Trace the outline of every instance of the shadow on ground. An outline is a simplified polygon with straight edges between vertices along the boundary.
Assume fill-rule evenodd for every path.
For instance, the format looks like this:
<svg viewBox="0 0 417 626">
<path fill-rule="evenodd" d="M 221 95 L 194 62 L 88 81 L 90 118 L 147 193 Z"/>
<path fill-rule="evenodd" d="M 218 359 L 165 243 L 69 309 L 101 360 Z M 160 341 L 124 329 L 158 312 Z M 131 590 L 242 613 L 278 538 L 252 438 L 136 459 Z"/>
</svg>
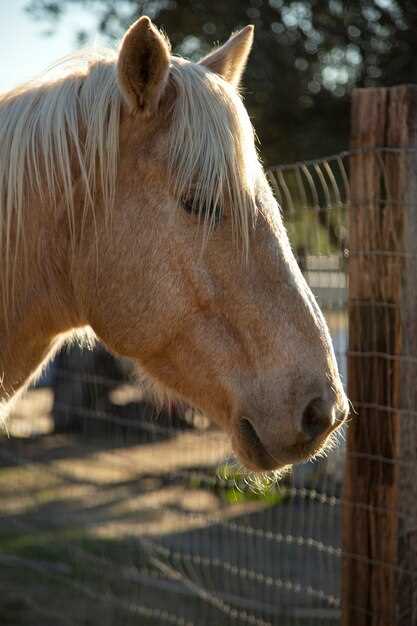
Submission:
<svg viewBox="0 0 417 626">
<path fill-rule="evenodd" d="M 229 504 L 214 489 L 216 469 L 229 452 L 224 436 L 215 431 L 190 431 L 173 432 L 168 438 L 151 431 L 146 442 L 130 440 L 127 446 L 123 439 L 52 434 L 26 438 L 0 438 L 0 625 L 5 626 L 118 626 L 168 624 L 206 626 L 249 624 L 282 626 L 336 624 L 340 562 L 339 551 L 339 507 L 336 498 L 300 491 L 272 507 L 261 499 Z"/>
</svg>

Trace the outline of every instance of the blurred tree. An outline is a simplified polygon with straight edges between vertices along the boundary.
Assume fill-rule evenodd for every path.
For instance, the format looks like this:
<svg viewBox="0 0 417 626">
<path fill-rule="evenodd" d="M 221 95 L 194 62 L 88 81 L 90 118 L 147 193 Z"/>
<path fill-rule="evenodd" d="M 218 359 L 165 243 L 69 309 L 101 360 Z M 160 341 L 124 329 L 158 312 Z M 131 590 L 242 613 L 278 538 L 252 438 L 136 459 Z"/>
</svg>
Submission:
<svg viewBox="0 0 417 626">
<path fill-rule="evenodd" d="M 168 33 L 176 52 L 196 59 L 215 42 L 224 42 L 232 31 L 248 23 L 254 23 L 256 27 L 255 45 L 244 82 L 246 102 L 261 141 L 263 159 L 268 164 L 319 156 L 345 148 L 348 144 L 349 120 L 349 92 L 353 86 L 375 86 L 414 81 L 417 77 L 417 5 L 414 0 L 328 0 L 230 0 L 224 1 L 191 0 L 28 0 L 28 10 L 35 18 L 48 21 L 53 28 L 65 12 L 76 6 L 96 15 L 100 31 L 110 39 L 118 39 L 137 16 L 147 14 Z M 89 32 L 80 25 L 78 36 L 80 42 L 88 42 Z"/>
</svg>

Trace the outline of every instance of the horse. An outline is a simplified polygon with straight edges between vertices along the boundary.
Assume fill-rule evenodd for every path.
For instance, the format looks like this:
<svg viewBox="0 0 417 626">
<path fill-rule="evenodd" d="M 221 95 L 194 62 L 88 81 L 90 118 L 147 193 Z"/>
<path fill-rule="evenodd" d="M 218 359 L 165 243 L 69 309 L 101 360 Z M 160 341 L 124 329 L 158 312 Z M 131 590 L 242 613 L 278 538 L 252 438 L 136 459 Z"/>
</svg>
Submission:
<svg viewBox="0 0 417 626">
<path fill-rule="evenodd" d="M 168 38 L 144 15 L 127 30 L 117 51 L 77 53 L 36 79 L 0 96 L 0 330 L 1 400 L 6 405 L 32 381 L 62 343 L 87 328 L 114 354 L 131 358 L 162 393 L 198 409 L 225 431 L 240 462 L 254 472 L 276 470 L 311 457 L 323 450 L 346 419 L 348 407 L 326 322 L 295 260 L 278 207 L 258 156 L 254 131 L 239 90 L 253 40 L 253 26 L 248 25 L 196 63 L 173 55 Z"/>
</svg>

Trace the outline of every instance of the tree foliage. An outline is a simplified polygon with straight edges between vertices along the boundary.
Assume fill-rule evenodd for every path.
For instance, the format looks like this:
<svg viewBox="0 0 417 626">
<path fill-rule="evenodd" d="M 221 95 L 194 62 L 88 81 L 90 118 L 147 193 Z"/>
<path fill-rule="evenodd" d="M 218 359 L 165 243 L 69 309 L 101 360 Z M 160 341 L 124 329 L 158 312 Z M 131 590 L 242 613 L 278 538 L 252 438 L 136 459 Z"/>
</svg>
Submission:
<svg viewBox="0 0 417 626">
<path fill-rule="evenodd" d="M 267 164 L 318 156 L 345 148 L 348 143 L 349 121 L 349 93 L 354 86 L 375 86 L 411 82 L 417 78 L 417 6 L 414 0 L 328 0 L 221 0 L 28 0 L 28 10 L 36 18 L 50 23 L 53 29 L 65 12 L 80 8 L 96 16 L 99 30 L 111 40 L 118 39 L 135 18 L 146 13 L 168 33 L 176 52 L 196 59 L 214 43 L 225 41 L 232 31 L 248 23 L 254 23 L 256 27 L 255 44 L 244 82 L 245 99 L 261 141 L 263 158 Z M 80 24 L 78 36 L 81 43 L 89 40 L 89 31 Z"/>
</svg>

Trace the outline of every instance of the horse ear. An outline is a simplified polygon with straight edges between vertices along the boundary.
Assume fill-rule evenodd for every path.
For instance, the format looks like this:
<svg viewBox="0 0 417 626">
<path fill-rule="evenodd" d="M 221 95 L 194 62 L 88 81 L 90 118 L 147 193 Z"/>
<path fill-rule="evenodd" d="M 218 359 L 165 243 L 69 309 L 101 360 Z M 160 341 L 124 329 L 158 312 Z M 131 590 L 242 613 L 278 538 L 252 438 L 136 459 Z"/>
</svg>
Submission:
<svg viewBox="0 0 417 626">
<path fill-rule="evenodd" d="M 250 24 L 230 37 L 228 41 L 222 46 L 210 53 L 199 62 L 204 65 L 214 72 L 219 74 L 226 80 L 237 87 L 239 84 L 249 56 L 253 41 L 254 30 L 254 26 Z"/>
<path fill-rule="evenodd" d="M 152 115 L 157 109 L 167 83 L 169 73 L 170 53 L 170 45 L 166 38 L 162 35 L 147 16 L 142 16 L 129 28 L 122 41 L 117 66 L 117 72 L 119 87 L 131 112 L 139 111 L 148 116 Z"/>
</svg>

